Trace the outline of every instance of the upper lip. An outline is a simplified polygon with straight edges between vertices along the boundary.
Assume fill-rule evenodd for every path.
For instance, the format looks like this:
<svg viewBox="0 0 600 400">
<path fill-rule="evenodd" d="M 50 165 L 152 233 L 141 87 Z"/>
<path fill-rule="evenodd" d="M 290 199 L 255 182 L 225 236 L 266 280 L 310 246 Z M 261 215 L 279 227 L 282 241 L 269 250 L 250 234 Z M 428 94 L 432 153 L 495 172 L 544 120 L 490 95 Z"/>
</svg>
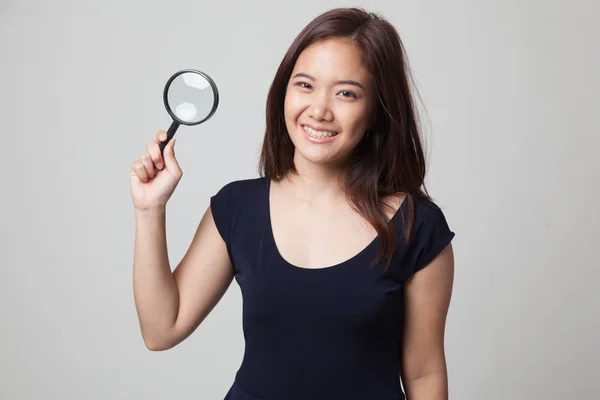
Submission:
<svg viewBox="0 0 600 400">
<path fill-rule="evenodd" d="M 336 133 L 336 131 L 328 129 L 324 127 L 320 127 L 309 124 L 303 123 L 300 125 L 305 126 L 306 126 L 318 131 L 323 131 Z"/>
</svg>

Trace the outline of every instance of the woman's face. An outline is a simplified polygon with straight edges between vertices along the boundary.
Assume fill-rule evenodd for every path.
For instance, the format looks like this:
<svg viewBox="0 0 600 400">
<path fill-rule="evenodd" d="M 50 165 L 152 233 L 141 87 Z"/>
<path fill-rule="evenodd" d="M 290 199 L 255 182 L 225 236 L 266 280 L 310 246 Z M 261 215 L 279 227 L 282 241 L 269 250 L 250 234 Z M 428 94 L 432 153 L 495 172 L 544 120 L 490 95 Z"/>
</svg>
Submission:
<svg viewBox="0 0 600 400">
<path fill-rule="evenodd" d="M 284 110 L 287 129 L 296 150 L 295 158 L 300 157 L 312 163 L 336 165 L 342 163 L 361 139 L 369 125 L 375 102 L 372 79 L 363 63 L 360 49 L 350 41 L 336 38 L 314 43 L 301 53 L 296 63 L 287 87 Z"/>
</svg>

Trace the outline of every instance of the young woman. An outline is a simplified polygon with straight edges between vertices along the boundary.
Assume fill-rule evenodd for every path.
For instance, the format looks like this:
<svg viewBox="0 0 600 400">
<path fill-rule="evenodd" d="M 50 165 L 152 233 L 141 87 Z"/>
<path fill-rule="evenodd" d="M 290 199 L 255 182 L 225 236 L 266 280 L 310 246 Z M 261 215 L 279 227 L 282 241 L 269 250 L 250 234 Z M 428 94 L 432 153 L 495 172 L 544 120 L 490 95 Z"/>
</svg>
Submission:
<svg viewBox="0 0 600 400">
<path fill-rule="evenodd" d="M 244 358 L 226 400 L 318 400 L 322 399 L 417 400 L 442 400 L 448 397 L 444 341 L 445 322 L 451 296 L 454 264 L 451 242 L 454 235 L 440 210 L 424 191 L 425 165 L 406 59 L 398 33 L 384 18 L 360 9 L 335 9 L 318 16 L 304 28 L 287 51 L 275 77 L 267 99 L 267 125 L 260 161 L 261 177 L 230 182 L 212 197 L 187 253 L 172 273 L 168 258 L 165 233 L 165 205 L 183 175 L 174 154 L 175 140 L 168 143 L 161 158 L 159 143 L 166 138 L 162 130 L 146 146 L 147 152 L 131 166 L 130 183 L 136 218 L 136 235 L 134 259 L 134 292 L 142 335 L 149 350 L 163 350 L 175 346 L 191 334 L 219 301 L 235 276 L 243 294 L 243 325 L 246 343 Z"/>
</svg>

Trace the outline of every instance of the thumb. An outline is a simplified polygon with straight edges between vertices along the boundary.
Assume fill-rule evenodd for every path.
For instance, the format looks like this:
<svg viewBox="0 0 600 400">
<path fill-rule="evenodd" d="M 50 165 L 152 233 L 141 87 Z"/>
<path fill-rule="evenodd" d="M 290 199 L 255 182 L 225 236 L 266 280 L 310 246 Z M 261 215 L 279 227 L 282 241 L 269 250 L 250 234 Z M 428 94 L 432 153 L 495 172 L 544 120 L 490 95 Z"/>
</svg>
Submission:
<svg viewBox="0 0 600 400">
<path fill-rule="evenodd" d="M 165 163 L 166 168 L 171 171 L 179 171 L 180 167 L 176 159 L 174 151 L 174 147 L 176 139 L 174 137 L 164 148 L 163 156 Z"/>
</svg>

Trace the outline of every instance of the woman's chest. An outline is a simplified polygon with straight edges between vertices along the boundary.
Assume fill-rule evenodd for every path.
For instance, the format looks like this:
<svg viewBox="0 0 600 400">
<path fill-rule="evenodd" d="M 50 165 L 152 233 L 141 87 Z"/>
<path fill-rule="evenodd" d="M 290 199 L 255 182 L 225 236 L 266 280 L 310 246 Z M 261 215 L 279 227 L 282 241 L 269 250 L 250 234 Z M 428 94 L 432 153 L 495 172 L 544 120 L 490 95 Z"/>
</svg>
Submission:
<svg viewBox="0 0 600 400">
<path fill-rule="evenodd" d="M 278 267 L 261 269 L 258 273 L 252 274 L 239 283 L 242 291 L 244 316 L 245 325 L 250 324 L 264 328 L 299 327 L 305 328 L 311 326 L 347 333 L 353 332 L 361 334 L 367 332 L 373 333 L 381 330 L 385 330 L 399 323 L 402 307 L 402 286 L 365 265 L 343 265 L 322 270 L 305 270 L 281 263 Z"/>
<path fill-rule="evenodd" d="M 272 206 L 270 224 L 275 245 L 282 258 L 292 265 L 304 268 L 323 268 L 339 264 L 350 259 L 366 249 L 376 239 L 376 231 L 359 215 L 347 206 L 331 207 L 321 210 L 313 208 L 298 206 L 287 208 L 280 204 Z"/>
</svg>

